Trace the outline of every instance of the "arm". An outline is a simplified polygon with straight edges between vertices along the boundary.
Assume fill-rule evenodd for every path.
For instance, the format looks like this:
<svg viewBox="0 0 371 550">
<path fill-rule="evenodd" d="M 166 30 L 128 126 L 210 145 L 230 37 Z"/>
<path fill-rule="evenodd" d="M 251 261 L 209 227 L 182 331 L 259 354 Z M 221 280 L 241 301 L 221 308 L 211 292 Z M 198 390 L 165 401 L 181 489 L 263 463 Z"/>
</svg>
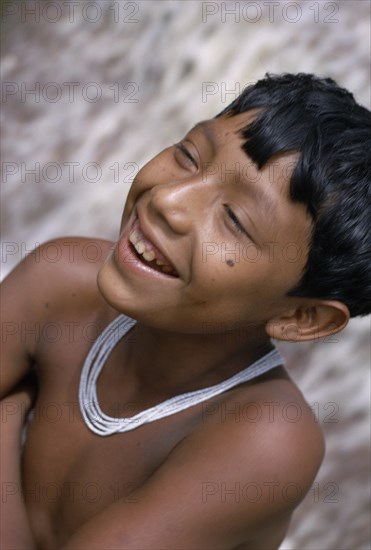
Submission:
<svg viewBox="0 0 371 550">
<path fill-rule="evenodd" d="M 24 549 L 31 550 L 35 548 L 34 542 L 28 519 L 21 488 L 21 465 L 22 429 L 33 400 L 33 392 L 29 385 L 22 384 L 14 393 L 0 401 L 1 442 L 0 455 L 1 497 L 1 506 L 0 547 L 5 550 L 16 549 Z"/>
<path fill-rule="evenodd" d="M 31 254 L 5 279 L 1 286 L 1 321 L 2 343 L 1 347 L 0 424 L 1 435 L 0 472 L 1 487 L 0 532 L 1 547 L 5 550 L 16 549 L 25 549 L 30 550 L 35 547 L 28 519 L 21 488 L 21 471 L 22 429 L 30 407 L 34 393 L 26 379 L 32 369 L 32 356 L 36 347 L 35 338 L 27 337 L 25 330 L 31 324 L 34 313 L 32 295 L 34 291 L 34 278 L 32 274 L 35 270 L 34 258 Z M 24 380 L 22 386 L 18 385 Z"/>
<path fill-rule="evenodd" d="M 131 496 L 130 502 L 116 502 L 89 521 L 63 546 L 63 550 L 141 549 L 162 550 L 188 549 L 229 550 L 249 541 L 252 548 L 260 548 L 262 538 L 265 548 L 277 548 L 282 540 L 292 512 L 310 487 L 322 457 L 321 442 L 317 441 L 317 428 L 313 430 L 307 419 L 296 424 L 288 424 L 279 420 L 272 423 L 267 420 L 249 426 L 230 422 L 216 424 L 212 430 L 202 429 L 183 440 L 171 453 L 167 459 L 145 484 Z M 281 490 L 290 484 L 298 490 L 287 493 Z"/>
<path fill-rule="evenodd" d="M 31 336 L 31 324 L 35 325 L 36 319 L 33 319 L 33 307 L 31 295 L 27 299 L 27 286 L 29 295 L 33 294 L 32 281 L 28 281 L 32 265 L 32 259 L 27 258 L 8 276 L 0 286 L 1 298 L 1 329 L 2 339 L 0 353 L 1 374 L 0 379 L 0 400 L 10 394 L 22 380 L 31 371 L 31 356 L 36 346 L 35 335 Z"/>
<path fill-rule="evenodd" d="M 26 413 L 27 395 L 16 390 L 19 384 L 32 373 L 45 345 L 43 329 L 46 324 L 63 316 L 65 311 L 74 312 L 79 306 L 74 304 L 74 293 L 86 293 L 90 296 L 92 288 L 96 288 L 96 265 L 84 261 L 83 248 L 90 240 L 77 238 L 64 238 L 41 246 L 23 260 L 4 281 L 1 286 L 1 319 L 2 341 L 0 348 L 1 353 L 0 390 L 1 434 L 2 442 L 1 469 L 2 505 L 0 509 L 2 528 L 1 535 L 4 549 L 29 550 L 33 544 L 21 491 L 21 426 Z M 48 249 L 50 245 L 63 252 L 58 262 L 48 260 Z M 101 245 L 103 253 L 109 251 L 109 243 L 102 241 L 94 241 Z M 86 300 L 86 308 L 94 307 L 94 301 Z"/>
</svg>

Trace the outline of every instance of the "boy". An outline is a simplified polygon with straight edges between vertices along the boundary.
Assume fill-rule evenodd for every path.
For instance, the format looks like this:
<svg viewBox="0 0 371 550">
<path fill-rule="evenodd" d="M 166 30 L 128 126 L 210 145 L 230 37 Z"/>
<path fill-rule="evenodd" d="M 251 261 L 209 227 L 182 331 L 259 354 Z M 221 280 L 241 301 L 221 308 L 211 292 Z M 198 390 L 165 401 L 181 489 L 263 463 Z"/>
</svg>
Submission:
<svg viewBox="0 0 371 550">
<path fill-rule="evenodd" d="M 3 433 L 2 480 L 8 490 L 2 512 L 2 547 L 53 549 L 274 549 L 282 542 L 293 510 L 312 484 L 324 454 L 323 438 L 306 401 L 288 376 L 270 338 L 304 341 L 331 335 L 346 327 L 349 317 L 370 312 L 369 243 L 370 113 L 331 80 L 301 75 L 268 76 L 249 88 L 217 117 L 196 125 L 181 142 L 164 150 L 139 172 L 127 197 L 118 243 L 67 238 L 45 245 L 25 259 L 3 284 L 4 321 L 7 329 L 2 361 Z M 39 387 L 20 466 L 20 430 L 32 398 L 27 386 L 16 386 L 34 369 Z M 103 251 L 107 261 L 90 262 L 85 254 L 90 245 Z M 48 262 L 50 245 L 64 252 L 59 262 Z M 286 411 L 295 408 L 295 422 Z M 40 333 L 14 329 L 20 326 Z"/>
</svg>

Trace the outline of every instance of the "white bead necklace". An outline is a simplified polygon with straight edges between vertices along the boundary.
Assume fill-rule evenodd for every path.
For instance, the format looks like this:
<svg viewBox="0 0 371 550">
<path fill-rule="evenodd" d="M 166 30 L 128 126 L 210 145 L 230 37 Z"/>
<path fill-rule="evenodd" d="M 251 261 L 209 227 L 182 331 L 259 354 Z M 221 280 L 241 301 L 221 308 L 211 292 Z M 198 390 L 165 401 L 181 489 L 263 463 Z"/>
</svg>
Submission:
<svg viewBox="0 0 371 550">
<path fill-rule="evenodd" d="M 88 428 L 93 432 L 101 436 L 107 436 L 132 430 L 142 425 L 168 416 L 193 406 L 222 393 L 237 385 L 259 376 L 273 368 L 283 364 L 283 359 L 276 348 L 250 366 L 218 384 L 205 388 L 181 394 L 166 400 L 131 417 L 123 418 L 116 418 L 106 415 L 101 409 L 98 401 L 96 383 L 109 354 L 119 341 L 137 321 L 120 314 L 101 334 L 94 343 L 85 361 L 81 374 L 79 390 L 79 403 L 82 416 Z"/>
</svg>

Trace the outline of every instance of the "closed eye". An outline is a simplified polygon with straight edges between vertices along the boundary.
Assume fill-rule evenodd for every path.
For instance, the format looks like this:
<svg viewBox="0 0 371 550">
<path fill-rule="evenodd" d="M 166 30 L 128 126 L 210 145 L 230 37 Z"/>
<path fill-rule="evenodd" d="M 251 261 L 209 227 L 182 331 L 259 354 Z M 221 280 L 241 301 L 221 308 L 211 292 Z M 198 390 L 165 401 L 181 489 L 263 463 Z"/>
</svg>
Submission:
<svg viewBox="0 0 371 550">
<path fill-rule="evenodd" d="M 246 236 L 251 240 L 252 240 L 251 236 L 249 234 L 242 225 L 237 217 L 228 205 L 225 204 L 223 205 L 226 211 L 228 216 L 232 222 L 232 223 L 236 229 L 238 231 Z"/>
<path fill-rule="evenodd" d="M 187 161 L 191 163 L 194 167 L 198 169 L 198 165 L 195 159 L 190 152 L 181 141 L 180 143 L 178 143 L 174 144 L 174 146 L 179 152 L 180 150 L 181 155 L 187 159 Z"/>
</svg>

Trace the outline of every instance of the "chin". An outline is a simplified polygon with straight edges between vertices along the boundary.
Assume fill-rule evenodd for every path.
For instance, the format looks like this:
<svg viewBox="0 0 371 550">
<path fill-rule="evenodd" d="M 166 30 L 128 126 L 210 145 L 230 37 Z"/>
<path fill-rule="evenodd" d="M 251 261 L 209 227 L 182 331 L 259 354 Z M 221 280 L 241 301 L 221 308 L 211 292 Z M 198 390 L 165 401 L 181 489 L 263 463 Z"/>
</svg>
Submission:
<svg viewBox="0 0 371 550">
<path fill-rule="evenodd" d="M 125 305 L 126 300 L 120 291 L 120 281 L 114 268 L 111 256 L 110 256 L 98 272 L 97 279 L 97 283 L 98 289 L 103 298 L 111 307 L 120 312 L 132 316 L 129 312 Z"/>
<path fill-rule="evenodd" d="M 141 297 L 134 292 L 131 292 L 123 283 L 119 273 L 118 273 L 113 260 L 110 256 L 99 271 L 97 277 L 97 285 L 100 293 L 106 303 L 119 313 L 121 313 L 145 324 L 149 325 L 153 324 L 153 319 L 156 319 L 153 309 L 157 310 L 159 308 L 144 307 Z"/>
</svg>

